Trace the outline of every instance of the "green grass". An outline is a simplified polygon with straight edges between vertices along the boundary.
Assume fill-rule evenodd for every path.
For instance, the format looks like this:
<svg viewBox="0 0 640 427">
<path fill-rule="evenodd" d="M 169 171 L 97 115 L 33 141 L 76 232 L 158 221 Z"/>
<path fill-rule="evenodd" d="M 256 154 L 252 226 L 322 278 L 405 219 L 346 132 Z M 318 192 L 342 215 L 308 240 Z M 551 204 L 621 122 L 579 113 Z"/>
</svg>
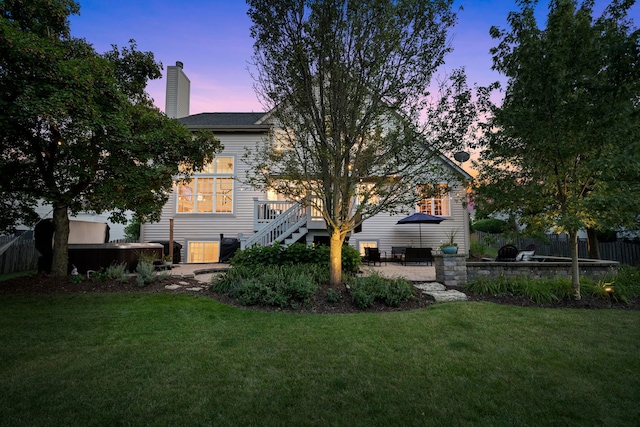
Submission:
<svg viewBox="0 0 640 427">
<path fill-rule="evenodd" d="M 0 415 L 1 425 L 56 425 L 75 426 L 106 425 L 332 425 L 365 426 L 414 425 L 504 426 L 521 425 L 639 425 L 640 415 L 640 312 L 619 310 L 569 310 L 524 308 L 472 302 L 440 304 L 422 310 L 381 314 L 313 315 L 256 312 L 227 307 L 207 298 L 169 295 L 82 294 L 52 297 L 3 296 L 0 300 Z"/>
</svg>

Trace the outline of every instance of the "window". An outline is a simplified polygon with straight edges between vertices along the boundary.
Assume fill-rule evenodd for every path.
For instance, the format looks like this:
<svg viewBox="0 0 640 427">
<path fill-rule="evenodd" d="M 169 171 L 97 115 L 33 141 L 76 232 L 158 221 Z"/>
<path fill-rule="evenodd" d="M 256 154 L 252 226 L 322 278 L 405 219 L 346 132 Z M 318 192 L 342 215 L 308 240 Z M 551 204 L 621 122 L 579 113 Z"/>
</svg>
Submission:
<svg viewBox="0 0 640 427">
<path fill-rule="evenodd" d="M 188 244 L 188 263 L 214 263 L 219 261 L 219 242 L 215 241 L 190 241 Z"/>
<path fill-rule="evenodd" d="M 199 173 L 195 175 L 191 182 L 178 185 L 178 192 L 177 213 L 229 213 L 233 212 L 233 185 L 234 157 L 217 157 Z"/>
<path fill-rule="evenodd" d="M 450 207 L 449 189 L 447 184 L 440 184 L 434 185 L 430 184 L 420 185 L 418 189 L 421 200 L 418 205 L 418 211 L 421 213 L 439 216 L 451 216 Z"/>
<path fill-rule="evenodd" d="M 365 248 L 377 248 L 378 246 L 378 242 L 376 241 L 359 241 L 358 244 L 358 249 L 362 257 L 363 256 L 365 255 Z"/>
<path fill-rule="evenodd" d="M 279 153 L 283 151 L 291 149 L 293 147 L 293 143 L 294 139 L 292 130 L 279 129 L 274 129 L 272 136 L 273 146 L 275 152 Z"/>
<path fill-rule="evenodd" d="M 356 189 L 357 195 L 357 200 L 358 204 L 364 204 L 364 195 L 366 194 L 368 198 L 368 203 L 371 205 L 379 205 L 379 197 L 376 191 L 376 185 L 373 183 L 359 183 Z"/>
</svg>

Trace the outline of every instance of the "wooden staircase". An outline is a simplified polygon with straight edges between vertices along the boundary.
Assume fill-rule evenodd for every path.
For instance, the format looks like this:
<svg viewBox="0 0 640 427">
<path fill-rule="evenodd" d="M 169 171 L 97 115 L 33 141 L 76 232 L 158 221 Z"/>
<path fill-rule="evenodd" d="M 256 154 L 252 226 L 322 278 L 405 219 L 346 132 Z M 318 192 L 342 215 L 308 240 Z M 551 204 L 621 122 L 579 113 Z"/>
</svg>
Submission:
<svg viewBox="0 0 640 427">
<path fill-rule="evenodd" d="M 285 246 L 296 242 L 308 233 L 307 223 L 309 216 L 307 207 L 299 203 L 294 203 L 291 207 L 263 225 L 261 229 L 247 239 L 240 238 L 241 250 L 255 245 L 266 246 L 277 242 L 281 243 Z"/>
</svg>

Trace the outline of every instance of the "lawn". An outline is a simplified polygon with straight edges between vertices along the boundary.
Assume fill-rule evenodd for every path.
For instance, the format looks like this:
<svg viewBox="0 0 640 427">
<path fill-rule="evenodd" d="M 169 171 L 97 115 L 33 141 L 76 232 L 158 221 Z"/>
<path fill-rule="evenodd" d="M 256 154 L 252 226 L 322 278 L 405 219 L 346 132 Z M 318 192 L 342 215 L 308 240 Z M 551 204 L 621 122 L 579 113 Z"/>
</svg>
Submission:
<svg viewBox="0 0 640 427">
<path fill-rule="evenodd" d="M 0 298 L 0 425 L 98 425 L 369 425 L 488 425 L 640 425 L 640 311 L 586 310 L 525 308 L 475 302 L 440 304 L 421 310 L 380 314 L 310 315 L 258 312 L 227 307 L 209 298 L 162 294 L 80 294 L 61 296 L 13 296 Z"/>
</svg>

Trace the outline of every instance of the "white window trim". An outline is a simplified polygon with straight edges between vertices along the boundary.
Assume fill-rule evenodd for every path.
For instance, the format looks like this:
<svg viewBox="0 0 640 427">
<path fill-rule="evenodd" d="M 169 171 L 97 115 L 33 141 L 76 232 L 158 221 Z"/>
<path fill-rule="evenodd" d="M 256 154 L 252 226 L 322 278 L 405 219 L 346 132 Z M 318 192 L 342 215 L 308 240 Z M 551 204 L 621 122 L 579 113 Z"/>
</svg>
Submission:
<svg viewBox="0 0 640 427">
<path fill-rule="evenodd" d="M 206 263 L 216 263 L 219 261 L 221 246 L 220 240 L 212 239 L 186 239 L 186 262 L 196 264 L 201 263 L 199 264 Z M 217 252 L 217 259 L 212 261 L 201 261 L 191 262 L 191 243 L 215 243 L 218 245 Z"/>
<path fill-rule="evenodd" d="M 195 173 L 192 178 L 195 191 L 193 197 L 195 197 L 194 210 L 191 212 L 179 212 L 180 198 L 179 192 L 180 184 L 176 184 L 175 193 L 175 214 L 180 216 L 187 215 L 231 215 L 235 214 L 236 200 L 236 185 L 235 172 L 237 165 L 237 160 L 235 155 L 219 155 L 218 158 L 233 158 L 233 171 L 230 173 L 217 173 L 203 172 Z M 213 199 L 213 212 L 198 212 L 197 210 L 198 178 L 210 178 L 214 179 L 213 186 L 214 191 L 212 195 Z M 216 212 L 216 199 L 217 195 L 216 190 L 217 178 L 231 179 L 231 210 L 227 212 Z"/>
<path fill-rule="evenodd" d="M 421 203 L 416 204 L 416 212 L 422 212 L 427 214 L 432 215 L 448 218 L 453 216 L 452 210 L 451 197 L 451 187 L 447 182 L 442 182 L 437 185 L 447 185 L 448 192 L 442 197 L 434 197 L 421 199 Z M 448 213 L 445 214 L 439 214 L 434 212 L 432 208 L 436 205 L 435 201 L 441 201 L 444 209 L 442 209 Z M 422 209 L 425 200 L 431 200 L 431 212 L 423 212 Z"/>
<path fill-rule="evenodd" d="M 362 240 L 358 240 L 357 244 L 357 248 L 361 255 L 362 256 L 366 255 L 365 254 L 365 247 L 368 247 L 379 248 L 379 240 L 375 239 L 372 240 L 368 239 L 364 239 Z"/>
</svg>

